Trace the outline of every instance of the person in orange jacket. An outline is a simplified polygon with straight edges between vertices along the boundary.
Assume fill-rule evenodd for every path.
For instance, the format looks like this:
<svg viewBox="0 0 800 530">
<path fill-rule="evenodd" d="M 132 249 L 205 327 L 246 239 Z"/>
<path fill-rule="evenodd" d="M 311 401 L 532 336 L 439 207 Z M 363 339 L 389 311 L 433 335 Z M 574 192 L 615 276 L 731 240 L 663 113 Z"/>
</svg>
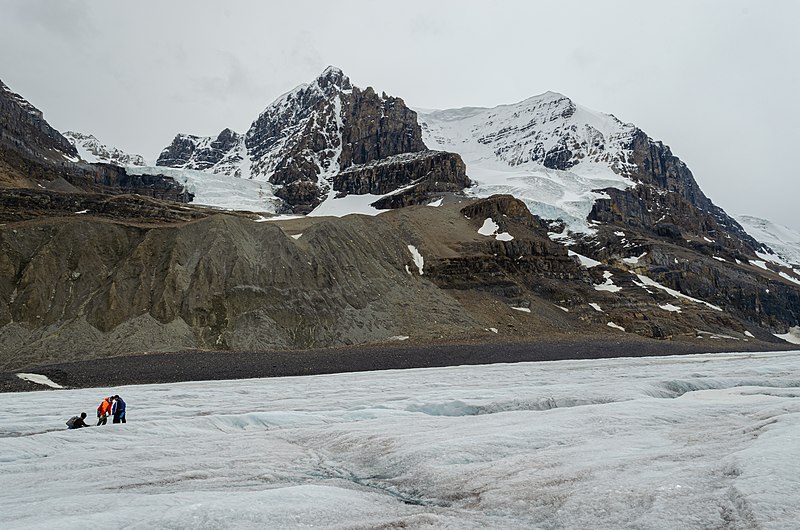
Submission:
<svg viewBox="0 0 800 530">
<path fill-rule="evenodd" d="M 97 425 L 104 425 L 107 423 L 107 419 L 111 412 L 113 397 L 109 396 L 103 400 L 97 409 L 98 422 Z"/>
</svg>

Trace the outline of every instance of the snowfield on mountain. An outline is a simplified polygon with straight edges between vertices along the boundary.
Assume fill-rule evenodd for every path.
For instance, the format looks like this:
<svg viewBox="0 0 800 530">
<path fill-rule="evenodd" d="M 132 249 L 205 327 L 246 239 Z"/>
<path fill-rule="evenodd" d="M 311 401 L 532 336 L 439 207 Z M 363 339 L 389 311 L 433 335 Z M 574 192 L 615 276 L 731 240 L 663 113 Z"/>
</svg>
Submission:
<svg viewBox="0 0 800 530">
<path fill-rule="evenodd" d="M 145 528 L 294 527 L 355 528 L 795 528 L 797 492 L 800 485 L 800 378 L 800 351 L 756 354 L 711 354 L 657 358 L 551 362 L 355 373 L 332 375 L 0 394 L 0 502 L 4 528 Z M 128 403 L 128 423 L 68 431 L 63 422 L 82 411 L 92 412 L 103 396 L 119 393 Z"/>
<path fill-rule="evenodd" d="M 739 215 L 735 218 L 745 229 L 759 241 L 769 246 L 776 254 L 764 256 L 769 260 L 785 265 L 793 266 L 796 274 L 800 277 L 800 232 L 770 221 L 752 216 Z"/>
<path fill-rule="evenodd" d="M 596 199 L 605 195 L 595 190 L 611 187 L 625 189 L 635 183 L 624 175 L 630 164 L 628 149 L 635 127 L 621 122 L 613 116 L 600 113 L 575 104 L 568 98 L 555 92 L 547 92 L 515 104 L 488 108 L 451 109 L 420 114 L 424 141 L 429 148 L 455 152 L 461 155 L 467 165 L 468 174 L 477 184 L 468 191 L 479 198 L 497 194 L 510 194 L 524 201 L 535 215 L 548 219 L 563 219 L 573 230 L 587 231 L 586 219 Z"/>
</svg>

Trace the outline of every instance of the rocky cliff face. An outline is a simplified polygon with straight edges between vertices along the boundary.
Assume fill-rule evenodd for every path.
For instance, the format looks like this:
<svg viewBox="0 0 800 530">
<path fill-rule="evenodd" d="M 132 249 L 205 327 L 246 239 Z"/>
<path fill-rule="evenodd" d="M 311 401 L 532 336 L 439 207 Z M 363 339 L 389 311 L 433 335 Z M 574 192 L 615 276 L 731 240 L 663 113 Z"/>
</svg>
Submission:
<svg viewBox="0 0 800 530">
<path fill-rule="evenodd" d="M 372 204 L 378 209 L 390 209 L 424 203 L 434 194 L 448 192 L 458 192 L 471 185 L 464 163 L 458 155 L 439 151 L 423 151 L 416 153 L 396 155 L 365 164 L 353 165 L 333 177 L 333 189 L 338 192 L 338 196 L 345 196 L 349 194 L 363 195 L 368 194 L 386 196 Z"/>
<path fill-rule="evenodd" d="M 90 163 L 82 162 L 75 144 L 50 126 L 44 119 L 42 113 L 19 95 L 10 91 L 7 86 L 0 82 L 0 187 L 48 189 L 56 191 L 93 192 L 108 194 L 125 194 L 132 193 L 164 200 L 183 202 L 191 201 L 192 196 L 172 179 L 161 175 L 129 175 L 121 165 L 136 162 L 135 158 L 121 158 L 125 153 L 104 151 L 111 158 L 117 157 L 113 163 Z M 94 137 L 73 133 L 73 140 L 85 142 L 99 150 L 99 144 Z"/>
<path fill-rule="evenodd" d="M 693 240 L 707 240 L 736 253 L 743 257 L 755 258 L 754 251 L 763 246 L 745 233 L 739 225 L 714 205 L 711 212 L 698 208 L 680 193 L 667 193 L 656 187 L 641 184 L 628 190 L 605 189 L 608 198 L 598 199 L 590 212 L 589 219 L 597 222 L 614 224 L 622 228 L 633 228 L 646 231 L 651 234 L 672 239 L 675 244 L 685 244 L 690 245 Z"/>
<path fill-rule="evenodd" d="M 45 121 L 42 112 L 32 105 L 20 95 L 13 92 L 0 80 L 0 143 L 7 149 L 12 149 L 29 158 L 36 159 L 48 158 L 56 163 L 66 161 L 78 161 L 78 154 L 74 146 L 65 138 Z"/>
<path fill-rule="evenodd" d="M 474 231 L 479 234 L 483 225 L 488 219 L 495 223 L 497 233 L 509 234 L 510 238 L 499 238 L 494 235 L 480 237 L 476 240 L 462 242 L 457 256 L 440 260 L 429 266 L 429 275 L 437 285 L 449 289 L 486 291 L 502 299 L 512 307 L 530 309 L 531 301 L 525 297 L 532 291 L 549 299 L 555 290 L 565 290 L 591 282 L 588 272 L 570 255 L 565 247 L 548 239 L 548 224 L 532 215 L 524 204 L 511 196 L 505 195 L 477 201 L 462 208 L 460 212 Z M 573 286 L 555 287 L 562 282 Z"/>
<path fill-rule="evenodd" d="M 264 175 L 274 184 L 284 184 L 300 180 L 315 181 L 320 174 L 334 173 L 355 164 L 363 164 L 402 153 L 421 151 L 425 149 L 415 112 L 407 108 L 401 99 L 377 94 L 369 87 L 364 90 L 353 86 L 341 70 L 329 67 L 311 85 L 304 85 L 283 96 L 267 108 L 252 125 L 246 136 L 246 144 L 253 160 L 253 174 Z"/>
<path fill-rule="evenodd" d="M 85 217 L 93 219 L 102 218 L 111 221 L 142 225 L 158 225 L 191 221 L 207 217 L 210 213 L 205 209 L 197 209 L 188 207 L 177 201 L 166 201 L 137 194 L 74 193 L 27 189 L 6 189 L 0 196 L 0 224 L 12 223 L 42 219 L 49 222 L 65 217 L 75 220 Z"/>
<path fill-rule="evenodd" d="M 620 201 L 617 206 L 622 216 L 622 223 L 629 217 L 635 223 L 639 222 L 642 207 L 651 209 L 651 217 L 658 212 L 659 218 L 650 220 L 648 224 L 652 226 L 668 218 L 676 225 L 686 220 L 687 228 L 698 234 L 706 233 L 711 237 L 724 239 L 726 243 L 738 246 L 743 245 L 753 251 L 759 249 L 762 245 L 744 231 L 738 222 L 717 206 L 702 192 L 692 173 L 683 161 L 672 154 L 670 148 L 659 141 L 654 141 L 637 128 L 626 146 L 629 152 L 628 159 L 633 164 L 626 167 L 625 174 L 639 184 L 637 188 L 651 188 L 649 192 L 630 188 L 623 193 L 627 196 L 626 202 L 633 207 L 629 210 Z M 629 199 L 636 197 L 640 206 L 633 206 Z M 686 204 L 693 206 L 693 211 L 679 205 Z M 621 198 L 621 194 L 613 194 L 612 201 L 616 196 Z M 669 202 L 673 205 L 664 206 L 664 202 Z M 662 195 L 663 199 L 659 200 L 657 195 Z"/>
</svg>

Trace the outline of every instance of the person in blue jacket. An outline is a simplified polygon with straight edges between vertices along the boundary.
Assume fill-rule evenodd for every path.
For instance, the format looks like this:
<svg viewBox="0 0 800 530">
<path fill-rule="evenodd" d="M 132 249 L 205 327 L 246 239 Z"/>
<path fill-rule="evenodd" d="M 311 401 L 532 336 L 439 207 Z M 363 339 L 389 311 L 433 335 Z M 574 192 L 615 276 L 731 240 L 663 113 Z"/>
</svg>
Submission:
<svg viewBox="0 0 800 530">
<path fill-rule="evenodd" d="M 126 403 L 119 395 L 115 395 L 113 398 L 111 413 L 113 417 L 113 423 L 126 423 Z"/>
</svg>

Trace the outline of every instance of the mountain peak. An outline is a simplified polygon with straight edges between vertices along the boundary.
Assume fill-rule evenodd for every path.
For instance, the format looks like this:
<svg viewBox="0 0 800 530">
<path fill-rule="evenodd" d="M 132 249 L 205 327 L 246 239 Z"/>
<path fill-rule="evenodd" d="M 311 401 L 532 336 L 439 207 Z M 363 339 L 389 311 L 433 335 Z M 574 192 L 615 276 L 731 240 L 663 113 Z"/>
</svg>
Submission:
<svg viewBox="0 0 800 530">
<path fill-rule="evenodd" d="M 516 106 L 539 107 L 543 107 L 550 108 L 552 112 L 559 108 L 574 108 L 576 105 L 570 98 L 560 93 L 552 91 L 546 91 L 546 92 L 527 98 L 516 104 L 508 105 L 501 105 L 501 107 Z"/>
<path fill-rule="evenodd" d="M 537 96 L 533 96 L 543 99 L 571 99 L 561 93 L 549 90 Z"/>
<path fill-rule="evenodd" d="M 348 77 L 344 74 L 342 70 L 334 66 L 329 66 L 316 78 L 314 83 L 318 85 L 324 92 L 326 88 L 332 85 L 343 90 L 349 90 L 353 88 Z"/>
</svg>

